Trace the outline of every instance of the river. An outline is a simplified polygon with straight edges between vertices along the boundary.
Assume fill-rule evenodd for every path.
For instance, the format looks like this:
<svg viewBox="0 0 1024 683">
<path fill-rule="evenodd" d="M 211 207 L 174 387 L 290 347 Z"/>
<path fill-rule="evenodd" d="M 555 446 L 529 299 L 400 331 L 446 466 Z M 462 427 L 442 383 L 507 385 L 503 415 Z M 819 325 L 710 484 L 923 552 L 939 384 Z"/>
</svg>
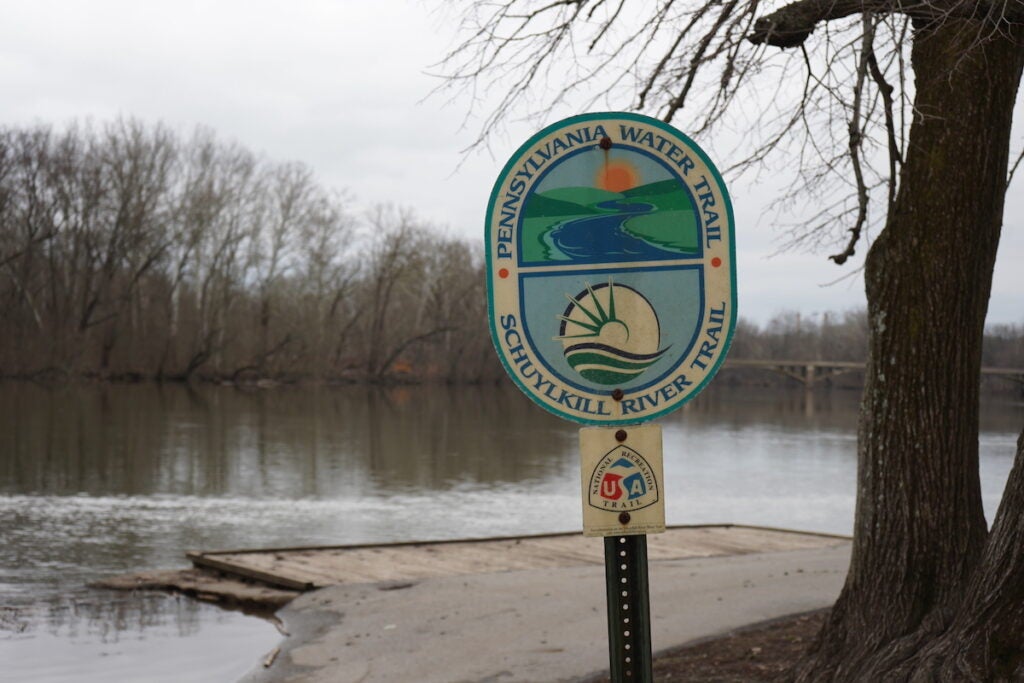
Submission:
<svg viewBox="0 0 1024 683">
<path fill-rule="evenodd" d="M 614 214 L 600 214 L 566 221 L 551 231 L 551 238 L 555 246 L 572 261 L 587 263 L 605 263 L 621 261 L 674 260 L 680 258 L 679 252 L 668 251 L 628 233 L 624 225 L 629 219 L 652 212 L 656 207 L 652 204 L 614 200 L 598 203 L 597 208 L 619 211 Z"/>
<path fill-rule="evenodd" d="M 167 385 L 75 385 L 48 387 L 24 383 L 0 383 L 0 659 L 10 680 L 44 683 L 130 681 L 147 683 L 236 680 L 281 640 L 276 628 L 264 620 L 163 594 L 131 595 L 86 588 L 88 581 L 133 570 L 184 567 L 184 550 L 477 537 L 577 530 L 581 522 L 576 428 L 541 411 L 510 387 L 295 388 L 243 391 L 227 387 Z M 712 387 L 686 408 L 664 419 L 667 522 L 671 523 L 746 523 L 848 534 L 852 527 L 855 481 L 856 394 L 827 392 L 810 401 L 803 393 Z M 982 406 L 981 453 L 984 500 L 990 520 L 1011 464 L 1017 432 L 1024 423 L 1024 405 L 993 401 Z"/>
</svg>

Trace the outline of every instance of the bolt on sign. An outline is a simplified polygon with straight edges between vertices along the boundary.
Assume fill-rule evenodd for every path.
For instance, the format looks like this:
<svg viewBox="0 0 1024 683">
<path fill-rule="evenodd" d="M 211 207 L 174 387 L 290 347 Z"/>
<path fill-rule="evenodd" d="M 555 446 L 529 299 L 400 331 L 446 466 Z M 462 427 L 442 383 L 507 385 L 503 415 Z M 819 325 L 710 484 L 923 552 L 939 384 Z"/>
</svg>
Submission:
<svg viewBox="0 0 1024 683">
<path fill-rule="evenodd" d="M 578 115 L 547 127 L 522 145 L 503 169 L 492 191 L 487 217 L 487 285 L 491 333 L 497 352 L 511 378 L 534 401 L 557 416 L 583 424 L 611 426 L 646 422 L 669 413 L 694 397 L 712 378 L 725 357 L 736 319 L 735 272 L 732 207 L 719 173 L 701 149 L 679 131 L 655 119 L 628 113 Z"/>
</svg>

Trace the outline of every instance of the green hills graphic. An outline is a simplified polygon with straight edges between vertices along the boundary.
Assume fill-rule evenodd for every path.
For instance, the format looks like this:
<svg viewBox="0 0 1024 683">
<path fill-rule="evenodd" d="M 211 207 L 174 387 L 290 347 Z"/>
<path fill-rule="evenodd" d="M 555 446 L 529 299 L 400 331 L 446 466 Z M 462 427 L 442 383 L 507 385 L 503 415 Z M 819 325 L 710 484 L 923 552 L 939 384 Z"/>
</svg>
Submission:
<svg viewBox="0 0 1024 683">
<path fill-rule="evenodd" d="M 602 212 L 597 209 L 593 209 L 586 205 L 571 201 L 562 200 L 546 194 L 533 194 L 528 201 L 523 215 L 527 218 L 536 218 L 593 215 Z"/>
<path fill-rule="evenodd" d="M 599 207 L 601 203 L 618 200 L 623 202 L 648 204 L 654 207 L 650 212 L 629 218 L 623 225 L 623 229 L 632 235 L 664 249 L 689 255 L 699 251 L 697 215 L 687 193 L 676 179 L 669 179 L 635 187 L 620 193 L 589 187 L 564 187 L 531 194 L 525 203 L 521 231 L 522 256 L 525 262 L 543 262 L 564 260 L 568 257 L 560 253 L 548 237 L 549 233 L 563 222 L 594 215 L 620 213 L 616 209 Z"/>
<path fill-rule="evenodd" d="M 622 194 L 629 199 L 654 204 L 658 209 L 667 211 L 676 210 L 690 210 L 692 206 L 689 198 L 676 181 L 670 179 L 636 187 L 626 191 Z"/>
<path fill-rule="evenodd" d="M 534 197 L 554 200 L 577 207 L 590 207 L 600 203 L 624 198 L 624 194 L 591 187 L 566 187 L 551 190 L 531 196 L 531 201 Z"/>
</svg>

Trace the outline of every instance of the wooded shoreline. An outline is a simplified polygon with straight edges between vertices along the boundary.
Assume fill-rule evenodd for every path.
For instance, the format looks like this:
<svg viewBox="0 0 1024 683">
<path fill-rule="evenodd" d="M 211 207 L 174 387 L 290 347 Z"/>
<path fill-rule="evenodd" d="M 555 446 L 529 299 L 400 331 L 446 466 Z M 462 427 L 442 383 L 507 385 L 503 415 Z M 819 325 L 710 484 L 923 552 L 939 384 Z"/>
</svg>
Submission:
<svg viewBox="0 0 1024 683">
<path fill-rule="evenodd" d="M 348 376 L 343 377 L 263 376 L 247 373 L 240 377 L 199 375 L 190 377 L 178 376 L 150 377 L 138 373 L 108 374 L 88 373 L 72 374 L 55 369 L 48 368 L 31 374 L 0 374 L 0 381 L 28 382 L 51 386 L 81 383 L 94 383 L 114 385 L 158 384 L 193 384 L 234 388 L 241 391 L 264 391 L 286 386 L 313 387 L 391 387 L 433 385 L 478 387 L 511 384 L 505 376 L 483 380 L 428 377 L 408 373 L 387 375 L 382 377 Z M 843 369 L 837 372 L 819 371 L 815 379 L 802 381 L 791 369 L 788 361 L 763 361 L 766 367 L 752 367 L 738 364 L 730 367 L 728 360 L 717 376 L 718 386 L 759 388 L 775 390 L 800 389 L 813 392 L 824 391 L 853 392 L 863 390 L 864 372 L 862 368 Z M 981 382 L 982 395 L 1024 398 L 1024 369 L 1007 369 L 1015 372 L 1011 375 L 983 375 Z M 829 362 L 821 362 L 827 368 Z"/>
<path fill-rule="evenodd" d="M 124 119 L 100 127 L 75 126 L 59 131 L 47 126 L 0 128 L 0 279 L 0 377 L 52 381 L 74 379 L 113 381 L 200 381 L 249 385 L 270 382 L 487 384 L 504 378 L 487 330 L 483 248 L 419 219 L 413 211 L 383 205 L 363 212 L 349 196 L 327 190 L 303 164 L 273 162 L 201 129 L 187 139 L 165 128 Z M 867 314 L 862 310 L 811 313 L 780 311 L 762 325 L 739 317 L 729 358 L 751 360 L 864 361 L 867 355 Z M 989 327 L 981 365 L 1024 368 L 1024 323 Z M 785 380 L 762 371 L 730 373 L 722 376 L 740 384 L 785 386 Z"/>
</svg>

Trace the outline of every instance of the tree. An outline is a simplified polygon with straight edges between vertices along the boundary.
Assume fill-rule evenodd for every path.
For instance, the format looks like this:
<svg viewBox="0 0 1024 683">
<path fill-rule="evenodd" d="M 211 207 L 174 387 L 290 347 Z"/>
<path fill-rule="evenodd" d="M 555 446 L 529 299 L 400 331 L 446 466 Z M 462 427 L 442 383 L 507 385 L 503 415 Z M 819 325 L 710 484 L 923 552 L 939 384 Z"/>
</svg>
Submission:
<svg viewBox="0 0 1024 683">
<path fill-rule="evenodd" d="M 738 168 L 757 168 L 776 151 L 796 153 L 801 167 L 797 189 L 823 207 L 792 236 L 791 244 L 839 244 L 832 260 L 844 264 L 872 229 L 881 228 L 865 258 L 865 282 L 869 320 L 869 356 L 858 438 L 858 488 L 853 554 L 846 584 L 819 638 L 793 675 L 802 681 L 989 680 L 1024 677 L 1024 545 L 1024 449 L 1020 449 L 991 533 L 983 516 L 978 471 L 978 393 L 982 336 L 1007 187 L 1020 160 L 1009 170 L 1011 125 L 1024 59 L 1024 4 L 1019 0 L 795 0 L 766 15 L 757 0 L 665 0 L 627 9 L 628 0 L 506 0 L 472 3 L 465 19 L 466 40 L 446 59 L 449 88 L 504 88 L 482 129 L 480 144 L 522 103 L 545 115 L 590 85 L 600 86 L 600 96 L 659 113 L 667 122 L 684 118 L 688 132 L 700 134 L 744 116 L 743 102 L 765 84 L 776 92 L 749 111 L 754 136 Z"/>
<path fill-rule="evenodd" d="M 432 249 L 422 224 L 418 224 L 411 212 L 388 206 L 376 206 L 369 219 L 374 231 L 373 241 L 370 247 L 367 262 L 368 275 L 367 282 L 368 320 L 364 338 L 366 345 L 366 374 L 370 379 L 383 380 L 403 354 L 421 344 L 433 340 L 453 330 L 442 310 L 432 310 L 430 296 L 424 296 L 424 287 L 429 288 L 426 254 Z"/>
<path fill-rule="evenodd" d="M 483 323 L 481 261 L 467 243 L 444 236 L 409 211 L 380 207 L 363 219 L 350 212 L 353 201 L 343 193 L 328 191 L 302 163 L 274 163 L 239 146 L 218 141 L 212 130 L 199 129 L 186 141 L 163 126 L 123 118 L 100 126 L 0 128 L 0 351 L 0 377 L 87 376 L 103 379 L 224 380 L 239 382 L 316 378 L 334 381 L 366 380 L 491 379 L 500 376 Z"/>
</svg>

